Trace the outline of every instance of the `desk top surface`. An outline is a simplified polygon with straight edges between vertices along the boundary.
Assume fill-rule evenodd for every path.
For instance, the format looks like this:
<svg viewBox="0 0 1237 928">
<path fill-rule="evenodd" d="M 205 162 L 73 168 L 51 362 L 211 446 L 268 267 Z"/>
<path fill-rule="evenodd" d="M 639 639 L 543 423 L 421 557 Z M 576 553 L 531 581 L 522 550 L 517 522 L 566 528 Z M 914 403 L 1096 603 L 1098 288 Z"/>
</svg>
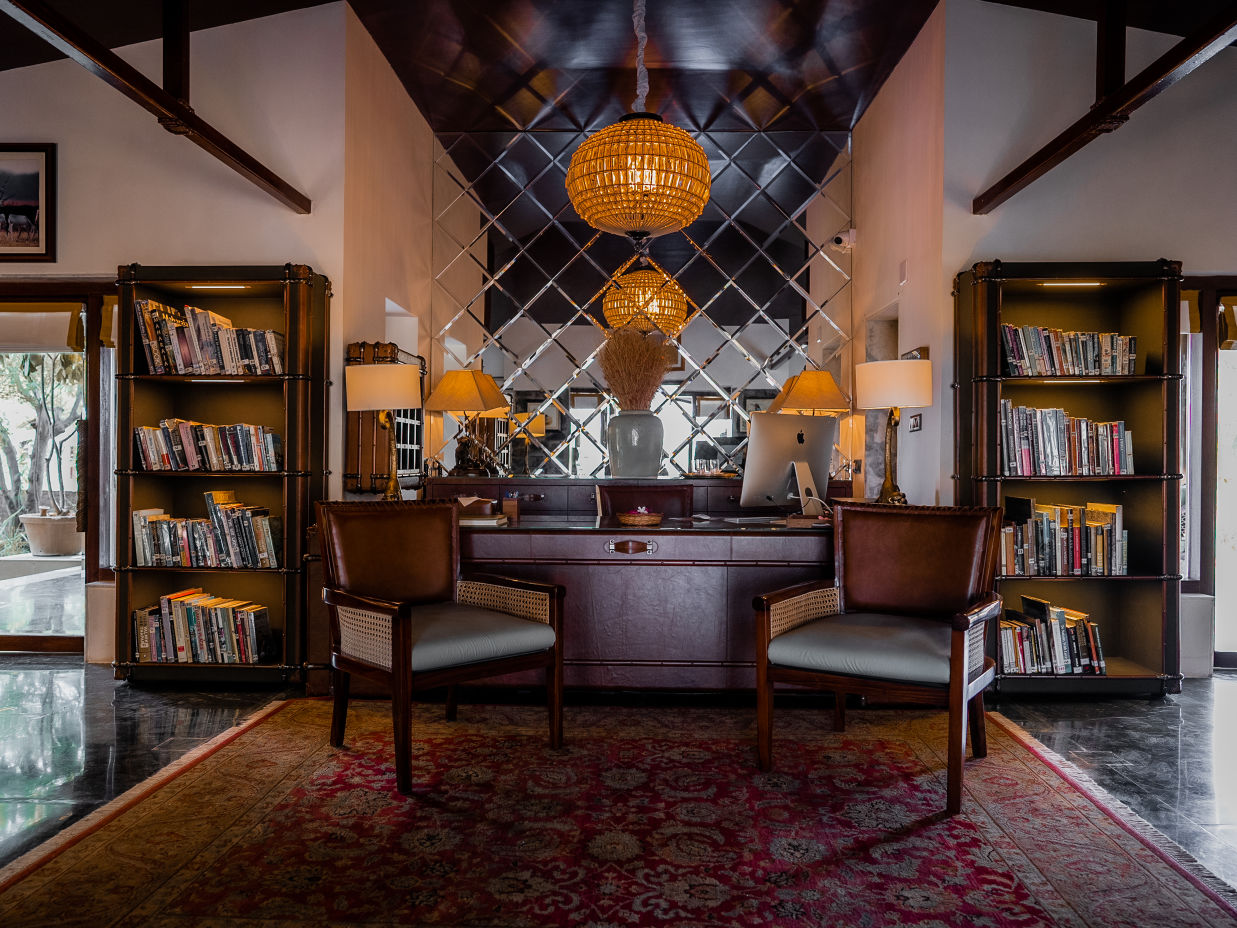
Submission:
<svg viewBox="0 0 1237 928">
<path fill-rule="evenodd" d="M 719 534 L 798 535 L 811 536 L 831 534 L 831 523 L 823 520 L 812 526 L 787 526 L 784 520 L 743 521 L 732 518 L 666 518 L 657 526 L 632 526 L 620 524 L 616 518 L 571 519 L 550 517 L 522 516 L 518 520 L 501 526 L 461 523 L 461 531 L 471 532 L 520 533 L 610 533 L 623 532 L 637 534 Z"/>
</svg>

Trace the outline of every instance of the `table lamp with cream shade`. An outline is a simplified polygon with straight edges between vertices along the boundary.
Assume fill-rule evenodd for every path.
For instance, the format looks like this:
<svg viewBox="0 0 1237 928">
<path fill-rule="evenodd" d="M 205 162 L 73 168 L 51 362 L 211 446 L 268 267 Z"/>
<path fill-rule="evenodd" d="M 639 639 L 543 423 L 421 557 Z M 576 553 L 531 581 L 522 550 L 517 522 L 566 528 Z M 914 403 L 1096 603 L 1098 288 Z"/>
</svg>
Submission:
<svg viewBox="0 0 1237 928">
<path fill-rule="evenodd" d="M 931 361 L 923 359 L 902 359 L 861 363 L 855 366 L 855 388 L 856 406 L 865 409 L 889 408 L 885 439 L 885 476 L 877 502 L 906 505 L 907 499 L 898 487 L 896 477 L 897 435 L 901 408 L 930 406 L 932 402 L 932 384 Z"/>
<path fill-rule="evenodd" d="M 399 500 L 401 496 L 397 473 L 398 466 L 397 443 L 393 410 L 417 407 L 421 405 L 420 370 L 418 366 L 410 364 L 382 363 L 378 364 L 352 364 L 345 367 L 346 408 L 350 411 L 379 411 L 378 420 L 382 428 L 387 429 L 389 447 L 387 480 L 383 496 L 383 500 Z"/>
<path fill-rule="evenodd" d="M 528 458 L 531 448 L 531 442 L 533 438 L 540 438 L 546 436 L 546 416 L 542 413 L 523 412 L 513 414 L 512 419 L 519 424 L 519 437 L 523 437 L 526 449 L 523 474 L 531 475 Z"/>
<path fill-rule="evenodd" d="M 425 412 L 449 413 L 461 421 L 461 429 L 457 441 L 455 465 L 449 473 L 453 476 L 485 476 L 490 474 L 490 465 L 486 460 L 480 443 L 472 433 L 471 422 L 482 415 L 502 416 L 511 406 L 491 376 L 481 371 L 465 370 L 451 370 L 445 372 L 425 402 Z"/>
<path fill-rule="evenodd" d="M 833 377 L 828 371 L 810 369 L 790 377 L 768 408 L 768 412 L 836 415 L 850 411 L 850 402 L 841 391 Z"/>
</svg>

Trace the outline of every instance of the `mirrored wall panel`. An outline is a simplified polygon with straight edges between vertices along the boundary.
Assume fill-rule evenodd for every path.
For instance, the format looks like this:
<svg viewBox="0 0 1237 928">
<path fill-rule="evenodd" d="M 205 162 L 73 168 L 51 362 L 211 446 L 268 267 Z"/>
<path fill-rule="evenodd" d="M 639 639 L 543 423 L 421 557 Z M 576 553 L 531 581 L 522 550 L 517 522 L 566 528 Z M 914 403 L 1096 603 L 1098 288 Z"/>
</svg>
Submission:
<svg viewBox="0 0 1237 928">
<path fill-rule="evenodd" d="M 434 183 L 434 285 L 432 299 L 430 377 L 435 384 L 447 370 L 469 368 L 491 373 L 511 405 L 510 414 L 473 423 L 507 474 L 607 476 L 606 422 L 619 408 L 596 359 L 607 334 L 602 295 L 617 275 L 644 267 L 660 268 L 681 287 L 688 300 L 688 323 L 665 343 L 671 365 L 651 405 L 664 426 L 663 474 L 674 476 L 742 470 L 750 414 L 766 407 L 788 377 L 810 367 L 828 370 L 845 390 L 850 362 L 850 152 L 847 132 L 706 131 L 693 133 L 709 157 L 713 191 L 702 216 L 685 229 L 638 244 L 623 236 L 599 232 L 578 219 L 564 185 L 569 160 L 586 133 L 569 131 L 439 133 Z M 428 457 L 447 469 L 453 467 L 458 421 L 447 412 L 429 425 Z"/>
</svg>

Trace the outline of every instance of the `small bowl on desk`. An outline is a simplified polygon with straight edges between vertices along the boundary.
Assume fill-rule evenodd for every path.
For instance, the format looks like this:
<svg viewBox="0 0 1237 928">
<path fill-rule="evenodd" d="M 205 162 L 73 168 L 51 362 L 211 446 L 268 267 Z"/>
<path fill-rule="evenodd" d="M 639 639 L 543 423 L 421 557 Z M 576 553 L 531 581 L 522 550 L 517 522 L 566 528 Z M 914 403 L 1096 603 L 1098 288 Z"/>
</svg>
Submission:
<svg viewBox="0 0 1237 928">
<path fill-rule="evenodd" d="M 663 517 L 663 513 L 655 513 L 635 511 L 621 512 L 616 513 L 616 517 L 621 525 L 644 527 L 652 527 L 660 525 Z"/>
</svg>

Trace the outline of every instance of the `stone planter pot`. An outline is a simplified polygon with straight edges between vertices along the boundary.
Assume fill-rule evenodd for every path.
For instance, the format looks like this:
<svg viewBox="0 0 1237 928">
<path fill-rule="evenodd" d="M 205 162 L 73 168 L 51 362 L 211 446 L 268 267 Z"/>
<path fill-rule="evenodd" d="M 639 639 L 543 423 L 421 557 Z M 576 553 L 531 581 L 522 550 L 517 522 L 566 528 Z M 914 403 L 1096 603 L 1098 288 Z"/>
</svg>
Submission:
<svg viewBox="0 0 1237 928">
<path fill-rule="evenodd" d="M 660 473 L 663 444 L 663 425 L 658 416 L 647 410 L 624 410 L 611 417 L 607 427 L 607 443 L 611 476 L 619 477 L 647 477 L 656 476 Z"/>
<path fill-rule="evenodd" d="M 32 554 L 36 556 L 60 556 L 81 554 L 84 549 L 84 533 L 76 531 L 76 516 L 72 514 L 50 515 L 44 507 L 39 514 L 23 514 L 19 516 L 28 539 Z"/>
</svg>

